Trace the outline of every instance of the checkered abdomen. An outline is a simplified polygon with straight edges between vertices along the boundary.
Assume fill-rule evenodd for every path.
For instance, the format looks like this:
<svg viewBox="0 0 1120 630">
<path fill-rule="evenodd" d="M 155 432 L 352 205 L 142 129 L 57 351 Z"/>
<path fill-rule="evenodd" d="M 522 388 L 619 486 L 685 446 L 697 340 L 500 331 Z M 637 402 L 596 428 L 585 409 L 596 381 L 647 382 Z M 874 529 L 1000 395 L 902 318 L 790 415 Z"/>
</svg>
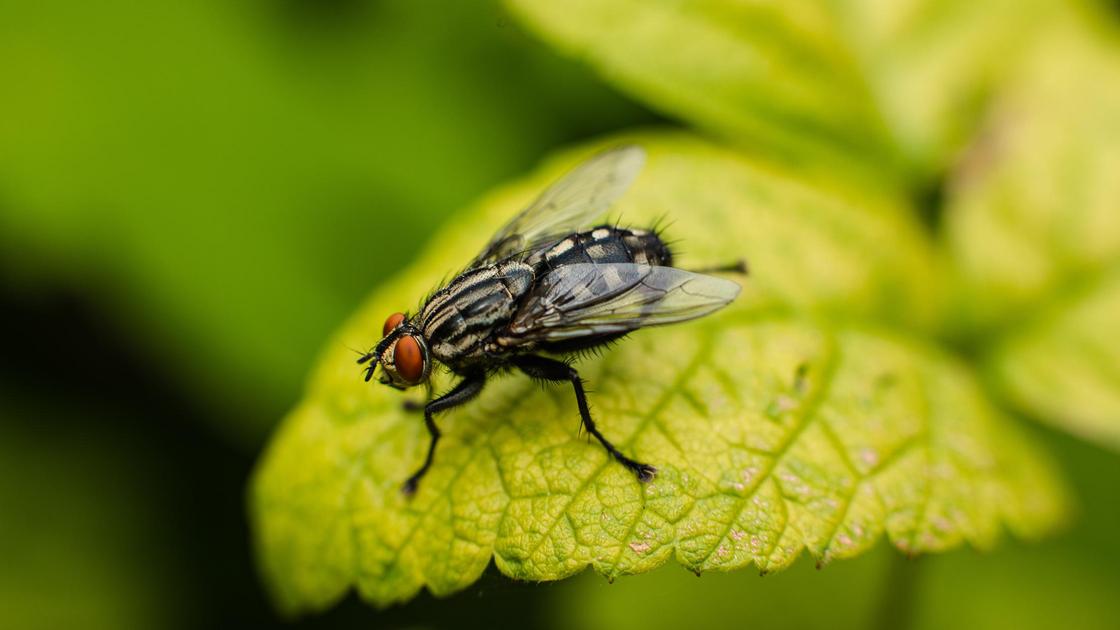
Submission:
<svg viewBox="0 0 1120 630">
<path fill-rule="evenodd" d="M 658 235 L 652 231 L 603 226 L 587 231 L 571 235 L 558 242 L 531 254 L 524 262 L 534 268 L 539 276 L 543 272 L 565 265 L 584 263 L 635 263 L 656 266 L 672 266 L 672 252 Z"/>
</svg>

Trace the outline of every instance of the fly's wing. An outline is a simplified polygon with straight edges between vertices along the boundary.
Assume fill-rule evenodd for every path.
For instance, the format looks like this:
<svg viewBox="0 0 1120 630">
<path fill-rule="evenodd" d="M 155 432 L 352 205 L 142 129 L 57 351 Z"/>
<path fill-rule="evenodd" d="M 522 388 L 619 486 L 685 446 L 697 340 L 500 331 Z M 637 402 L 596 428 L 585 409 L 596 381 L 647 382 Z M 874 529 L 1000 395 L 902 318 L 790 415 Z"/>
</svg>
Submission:
<svg viewBox="0 0 1120 630">
<path fill-rule="evenodd" d="M 560 341 L 583 337 L 628 332 L 643 327 L 676 323 L 704 316 L 726 306 L 740 293 L 740 285 L 728 280 L 669 267 L 624 263 L 603 264 L 585 263 L 559 267 L 544 277 L 532 295 L 514 317 L 507 335 L 512 341 Z"/>
<path fill-rule="evenodd" d="M 645 152 L 639 147 L 630 145 L 608 150 L 585 161 L 547 189 L 533 202 L 498 232 L 487 246 L 471 263 L 470 267 L 501 259 L 562 238 L 587 226 L 610 207 L 629 187 L 644 164 Z"/>
</svg>

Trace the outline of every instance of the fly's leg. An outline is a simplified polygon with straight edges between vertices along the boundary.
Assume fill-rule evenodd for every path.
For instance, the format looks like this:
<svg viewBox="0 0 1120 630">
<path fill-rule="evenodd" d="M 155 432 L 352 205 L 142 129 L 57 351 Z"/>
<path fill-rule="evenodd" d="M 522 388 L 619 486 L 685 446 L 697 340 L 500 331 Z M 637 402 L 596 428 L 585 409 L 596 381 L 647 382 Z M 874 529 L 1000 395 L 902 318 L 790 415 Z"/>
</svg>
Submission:
<svg viewBox="0 0 1120 630">
<path fill-rule="evenodd" d="M 696 273 L 709 274 L 714 273 L 735 273 L 745 275 L 749 273 L 748 265 L 745 259 L 740 259 L 725 265 L 687 270 Z"/>
<path fill-rule="evenodd" d="M 434 414 L 462 405 L 478 395 L 483 389 L 486 379 L 484 374 L 480 373 L 466 376 L 451 390 L 445 394 L 427 403 L 424 407 L 424 421 L 430 436 L 429 448 L 423 465 L 412 475 L 405 482 L 402 486 L 402 492 L 406 495 L 411 495 L 415 493 L 419 482 L 428 471 L 433 461 L 435 449 L 441 435 L 440 431 L 433 418 Z"/>
<path fill-rule="evenodd" d="M 558 382 L 569 381 L 573 386 L 583 425 L 587 432 L 596 438 L 614 459 L 635 473 L 639 481 L 647 482 L 653 479 L 657 471 L 653 466 L 636 461 L 624 455 L 600 433 L 591 417 L 582 380 L 576 370 L 565 362 L 538 356 L 528 355 L 514 358 L 513 364 L 523 372 L 531 377 L 543 380 Z"/>
</svg>

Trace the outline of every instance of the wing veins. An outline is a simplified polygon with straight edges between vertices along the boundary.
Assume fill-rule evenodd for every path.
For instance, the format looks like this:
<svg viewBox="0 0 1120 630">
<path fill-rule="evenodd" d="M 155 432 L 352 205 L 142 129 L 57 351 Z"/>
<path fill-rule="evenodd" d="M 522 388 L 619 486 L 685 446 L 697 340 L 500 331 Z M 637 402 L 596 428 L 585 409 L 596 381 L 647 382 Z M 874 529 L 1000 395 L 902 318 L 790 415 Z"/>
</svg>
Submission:
<svg viewBox="0 0 1120 630">
<path fill-rule="evenodd" d="M 529 252 L 579 231 L 605 212 L 629 187 L 643 165 L 645 153 L 641 148 L 633 145 L 624 145 L 598 154 L 579 164 L 543 192 L 530 204 L 496 233 L 486 247 L 470 264 L 468 268 Z"/>
<path fill-rule="evenodd" d="M 725 306 L 738 295 L 740 288 L 736 283 L 720 278 L 698 274 L 671 267 L 659 267 L 628 263 L 599 264 L 581 263 L 555 269 L 542 280 L 540 285 L 541 294 L 529 301 L 515 317 L 509 329 L 511 338 L 542 341 L 570 339 L 575 337 L 631 331 L 638 328 L 684 321 L 705 315 Z M 597 291 L 598 282 L 606 285 Z"/>
</svg>

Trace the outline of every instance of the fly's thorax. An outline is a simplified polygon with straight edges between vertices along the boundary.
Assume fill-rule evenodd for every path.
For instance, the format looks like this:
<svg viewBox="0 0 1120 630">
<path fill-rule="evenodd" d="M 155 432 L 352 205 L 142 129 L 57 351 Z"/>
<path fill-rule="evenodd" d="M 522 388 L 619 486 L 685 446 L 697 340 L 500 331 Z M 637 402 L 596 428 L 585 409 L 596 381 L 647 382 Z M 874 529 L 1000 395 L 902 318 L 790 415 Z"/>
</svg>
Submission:
<svg viewBox="0 0 1120 630">
<path fill-rule="evenodd" d="M 508 324 L 516 311 L 522 298 L 532 287 L 535 277 L 532 267 L 519 261 L 503 261 L 467 271 L 457 277 L 447 286 L 435 293 L 423 307 L 417 318 L 417 325 L 426 339 L 432 355 L 438 360 L 452 367 L 482 357 L 486 340 L 498 329 Z"/>
<path fill-rule="evenodd" d="M 525 261 L 535 268 L 554 269 L 566 265 L 586 263 L 606 264 L 613 263 L 634 263 L 655 266 L 670 266 L 673 258 L 668 247 L 656 233 L 647 230 L 620 228 L 611 226 L 601 226 L 587 231 L 573 234 L 530 255 Z"/>
</svg>

